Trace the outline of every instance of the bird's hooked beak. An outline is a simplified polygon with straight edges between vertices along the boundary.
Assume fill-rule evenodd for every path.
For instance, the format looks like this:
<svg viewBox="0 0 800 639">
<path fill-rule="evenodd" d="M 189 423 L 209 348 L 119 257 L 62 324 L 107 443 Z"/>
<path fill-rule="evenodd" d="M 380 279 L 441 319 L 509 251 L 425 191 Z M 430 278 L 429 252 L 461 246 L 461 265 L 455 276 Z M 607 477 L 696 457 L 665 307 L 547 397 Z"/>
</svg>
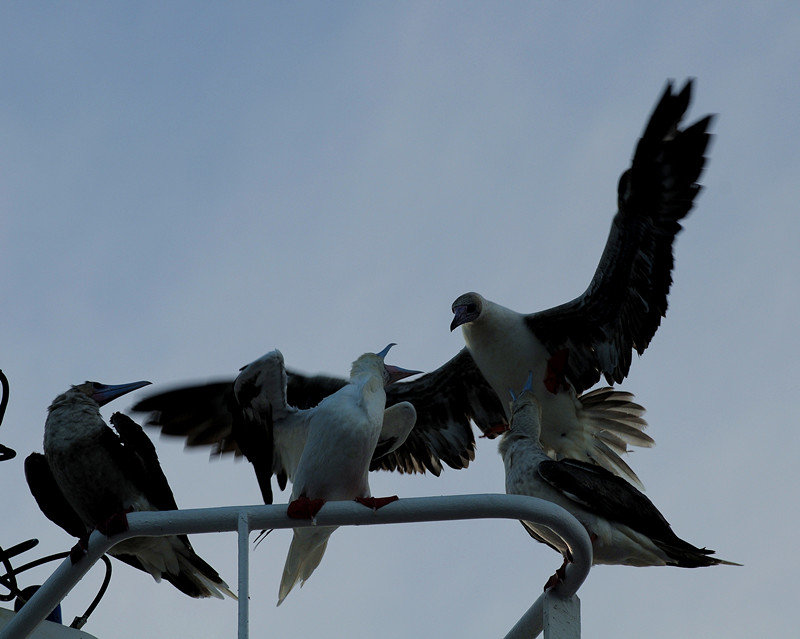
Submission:
<svg viewBox="0 0 800 639">
<path fill-rule="evenodd" d="M 389 377 L 387 385 L 413 375 L 422 373 L 423 371 L 407 369 L 383 363 Z M 393 343 L 390 343 L 381 351 L 376 354 L 383 359 L 384 359 L 390 349 L 397 344 Z"/>
<path fill-rule="evenodd" d="M 450 327 L 451 332 L 456 328 L 472 320 L 469 313 L 466 305 L 459 305 L 453 307 L 454 318 L 451 322 Z"/>
<path fill-rule="evenodd" d="M 462 296 L 455 301 L 451 307 L 454 317 L 450 325 L 450 330 L 453 331 L 456 327 L 476 321 L 480 318 L 482 311 L 482 305 L 478 296 L 474 293 L 470 293 Z"/>
<path fill-rule="evenodd" d="M 137 381 L 137 382 L 115 385 L 108 385 L 97 382 L 88 382 L 82 386 L 88 387 L 87 393 L 100 407 L 121 396 L 152 383 L 148 381 Z"/>
</svg>

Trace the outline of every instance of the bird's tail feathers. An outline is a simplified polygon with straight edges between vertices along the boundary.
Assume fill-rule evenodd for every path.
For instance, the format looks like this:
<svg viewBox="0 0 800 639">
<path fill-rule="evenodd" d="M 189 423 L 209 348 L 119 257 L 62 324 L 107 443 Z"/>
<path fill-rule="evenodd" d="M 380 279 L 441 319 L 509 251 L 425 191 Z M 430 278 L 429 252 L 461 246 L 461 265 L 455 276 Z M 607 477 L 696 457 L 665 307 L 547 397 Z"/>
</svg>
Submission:
<svg viewBox="0 0 800 639">
<path fill-rule="evenodd" d="M 604 387 L 583 394 L 578 398 L 581 403 L 579 418 L 584 425 L 587 432 L 591 434 L 592 441 L 586 456 L 592 461 L 623 477 L 639 488 L 643 489 L 641 482 L 635 473 L 621 456 L 629 451 L 628 445 L 644 447 L 654 446 L 654 440 L 644 432 L 648 422 L 641 416 L 645 413 L 645 408 L 634 402 L 632 393 Z"/>
<path fill-rule="evenodd" d="M 151 544 L 143 547 L 140 539 L 135 555 L 142 569 L 150 573 L 156 581 L 166 580 L 186 595 L 195 598 L 217 597 L 221 599 L 225 595 L 237 600 L 235 595 L 213 567 L 195 553 L 186 535 L 171 537 L 151 538 Z"/>
<path fill-rule="evenodd" d="M 200 594 L 190 595 L 196 597 L 213 597 L 221 599 L 226 595 L 237 601 L 237 595 L 230 588 L 213 567 L 192 551 L 190 555 L 179 555 L 180 575 L 185 575 Z M 165 574 L 163 577 L 167 578 L 171 575 Z"/>
<path fill-rule="evenodd" d="M 679 545 L 658 540 L 654 540 L 657 546 L 668 555 L 671 561 L 667 562 L 672 565 L 689 568 L 720 565 L 743 566 L 741 564 L 721 559 L 716 557 L 712 557 L 715 551 L 704 548 L 698 548 L 686 542 Z"/>
<path fill-rule="evenodd" d="M 321 562 L 326 549 L 328 540 L 337 527 L 309 527 L 300 529 L 295 529 L 287 557 L 279 590 L 279 596 L 277 605 L 280 605 L 295 585 L 299 582 L 303 585 Z"/>
</svg>

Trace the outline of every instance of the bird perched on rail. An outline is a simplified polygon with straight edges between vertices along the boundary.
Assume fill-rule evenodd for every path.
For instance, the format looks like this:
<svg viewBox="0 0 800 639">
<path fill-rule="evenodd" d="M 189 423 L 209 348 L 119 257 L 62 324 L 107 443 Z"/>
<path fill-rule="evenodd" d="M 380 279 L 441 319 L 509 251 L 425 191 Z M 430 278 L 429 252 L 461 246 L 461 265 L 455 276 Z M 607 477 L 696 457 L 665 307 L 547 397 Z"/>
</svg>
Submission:
<svg viewBox="0 0 800 639">
<path fill-rule="evenodd" d="M 412 403 L 399 402 L 386 409 L 387 388 L 397 381 L 420 372 L 386 364 L 384 359 L 393 343 L 378 353 L 366 353 L 353 362 L 349 380 L 342 386 L 336 379 L 314 407 L 300 408 L 292 405 L 287 395 L 288 378 L 282 353 L 275 349 L 243 368 L 233 383 L 181 388 L 152 396 L 138 403 L 133 409 L 155 411 L 148 423 L 162 426 L 162 434 L 185 437 L 189 446 L 213 445 L 212 455 L 233 452 L 242 454 L 252 463 L 265 504 L 273 501 L 271 478 L 275 474 L 281 491 L 292 481 L 289 515 L 300 518 L 312 518 L 325 501 L 357 499 L 372 507 L 379 507 L 384 501 L 370 497 L 368 477 L 371 461 L 391 453 L 404 443 L 415 424 L 416 412 Z M 298 581 L 305 581 L 319 564 L 335 527 L 295 528 L 278 595 L 280 604 Z M 320 389 L 326 385 L 311 381 Z"/>
<path fill-rule="evenodd" d="M 369 466 L 384 427 L 386 394 L 384 388 L 395 381 L 419 372 L 386 365 L 383 360 L 392 344 L 379 353 L 365 353 L 353 363 L 348 384 L 326 398 L 316 408 L 301 412 L 305 426 L 305 444 L 296 466 L 293 479 L 290 513 L 306 511 L 309 517 L 326 501 L 355 499 L 371 507 L 377 507 L 396 498 L 372 499 L 369 484 Z M 295 528 L 280 584 L 278 606 L 297 582 L 305 582 L 320 563 L 331 535 L 337 527 L 313 526 Z M 414 416 L 412 408 L 399 418 L 403 430 L 408 431 L 413 427 Z M 396 413 L 391 418 L 398 422 Z"/>
<path fill-rule="evenodd" d="M 99 407 L 150 382 L 140 382 L 118 385 L 85 382 L 56 397 L 49 408 L 44 433 L 44 455 L 35 452 L 25 460 L 25 473 L 30 490 L 44 514 L 69 533 L 81 539 L 78 549 L 94 527 L 109 535 L 127 527 L 126 512 L 177 510 L 175 499 L 161 468 L 155 449 L 139 425 L 121 413 L 114 413 L 110 420 L 116 432 L 106 425 L 99 411 Z M 235 596 L 213 568 L 195 553 L 185 534 L 163 537 L 130 538 L 114 546 L 108 553 L 153 576 L 156 581 L 164 579 L 192 598 Z"/>
<path fill-rule="evenodd" d="M 610 564 L 634 566 L 656 566 L 701 567 L 721 564 L 740 565 L 710 556 L 715 551 L 696 547 L 678 537 L 672 530 L 668 522 L 648 498 L 628 482 L 599 466 L 567 458 L 556 461 L 549 458 L 540 444 L 541 424 L 541 407 L 531 387 L 531 374 L 526 386 L 512 404 L 510 429 L 503 435 L 498 448 L 504 461 L 506 492 L 510 494 L 528 495 L 555 503 L 574 515 L 590 534 L 593 550 L 593 564 Z M 551 579 L 546 587 L 553 585 L 563 576 L 563 570 L 570 559 L 570 552 L 564 541 L 546 527 L 523 521 L 523 525 L 533 538 L 552 547 L 564 556 L 564 565 Z"/>
</svg>

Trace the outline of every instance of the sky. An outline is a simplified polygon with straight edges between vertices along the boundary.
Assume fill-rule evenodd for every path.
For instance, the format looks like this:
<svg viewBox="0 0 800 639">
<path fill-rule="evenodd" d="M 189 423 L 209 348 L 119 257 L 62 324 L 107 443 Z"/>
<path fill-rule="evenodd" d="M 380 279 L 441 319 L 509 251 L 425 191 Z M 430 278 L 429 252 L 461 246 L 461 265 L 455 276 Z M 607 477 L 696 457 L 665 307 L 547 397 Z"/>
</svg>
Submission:
<svg viewBox="0 0 800 639">
<path fill-rule="evenodd" d="M 228 376 L 269 350 L 280 348 L 290 368 L 346 376 L 354 358 L 396 341 L 389 363 L 432 371 L 464 347 L 460 332 L 449 332 L 452 300 L 470 290 L 523 313 L 549 308 L 581 294 L 595 271 L 616 206 L 616 183 L 667 79 L 697 78 L 688 121 L 718 112 L 703 191 L 677 240 L 669 311 L 652 343 L 621 386 L 645 406 L 654 448 L 637 450 L 628 459 L 679 537 L 745 566 L 698 569 L 596 566 L 580 591 L 584 636 L 633 638 L 790 636 L 796 632 L 797 531 L 800 526 L 796 378 L 800 223 L 798 215 L 800 10 L 794 2 L 765 2 L 751 8 L 725 2 L 545 3 L 414 2 L 396 3 L 2 3 L 0 25 L 0 366 L 11 382 L 10 402 L 0 436 L 19 456 L 0 465 L 5 505 L 0 542 L 5 548 L 33 536 L 41 542 L 26 558 L 67 550 L 74 541 L 41 514 L 24 484 L 23 459 L 41 447 L 47 407 L 55 396 L 86 379 L 114 384 L 148 378 L 154 385 L 103 407 L 105 417 L 155 390 Z M 251 635 L 266 637 L 502 637 L 536 598 L 562 558 L 529 537 L 517 522 L 504 520 L 342 528 L 335 533 L 319 569 L 277 609 L 277 591 L 291 533 L 277 530 L 251 554 Z M 193 599 L 116 561 L 111 587 L 84 629 L 99 638 L 236 636 L 236 603 Z M 180 507 L 261 503 L 250 465 L 217 459 L 150 430 Z M 471 467 L 437 477 L 372 473 L 372 494 L 410 496 L 504 492 L 503 466 L 494 441 L 480 440 Z M 193 536 L 194 548 L 232 584 L 236 584 L 236 537 L 232 534 Z M 98 566 L 63 602 L 65 620 L 82 613 L 102 580 Z M 53 564 L 26 574 L 25 585 L 46 579 Z"/>
</svg>

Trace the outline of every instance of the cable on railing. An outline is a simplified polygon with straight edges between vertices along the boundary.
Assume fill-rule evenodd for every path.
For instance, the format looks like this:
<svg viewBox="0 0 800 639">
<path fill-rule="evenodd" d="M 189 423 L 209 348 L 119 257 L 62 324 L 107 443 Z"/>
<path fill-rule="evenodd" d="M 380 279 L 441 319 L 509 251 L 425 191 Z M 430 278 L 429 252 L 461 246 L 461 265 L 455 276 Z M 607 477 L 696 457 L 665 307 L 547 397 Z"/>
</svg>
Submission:
<svg viewBox="0 0 800 639">
<path fill-rule="evenodd" d="M 8 594 L 0 593 L 0 601 L 8 601 L 15 600 L 15 610 L 19 610 L 26 605 L 40 586 L 36 585 L 20 588 L 17 583 L 17 576 L 30 569 L 58 560 L 62 560 L 69 556 L 70 552 L 63 552 L 41 557 L 17 567 L 12 566 L 10 559 L 15 556 L 33 548 L 39 543 L 37 539 L 30 539 L 5 550 L 0 546 L 0 561 L 6 569 L 6 573 L 0 576 L 0 585 L 8 589 Z M 108 588 L 112 573 L 112 567 L 110 559 L 105 554 L 100 557 L 105 566 L 104 578 L 97 593 L 83 614 L 75 617 L 69 627 L 76 629 L 82 628 L 97 607 Z"/>
<path fill-rule="evenodd" d="M 0 561 L 5 569 L 6 573 L 0 576 L 0 586 L 7 588 L 9 593 L 0 593 L 0 601 L 11 601 L 21 593 L 17 585 L 16 576 L 19 570 L 14 568 L 11 562 L 12 558 L 35 547 L 40 542 L 36 539 L 29 539 L 7 549 L 0 546 Z"/>
</svg>

